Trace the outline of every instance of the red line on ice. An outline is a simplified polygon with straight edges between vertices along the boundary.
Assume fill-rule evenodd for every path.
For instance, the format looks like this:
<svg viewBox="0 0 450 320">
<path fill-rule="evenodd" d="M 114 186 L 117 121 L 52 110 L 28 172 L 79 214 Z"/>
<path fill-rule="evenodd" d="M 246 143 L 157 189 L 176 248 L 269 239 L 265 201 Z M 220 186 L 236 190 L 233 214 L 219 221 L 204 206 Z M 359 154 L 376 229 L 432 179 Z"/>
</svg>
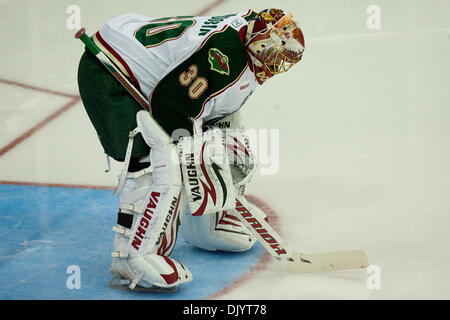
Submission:
<svg viewBox="0 0 450 320">
<path fill-rule="evenodd" d="M 1 78 L 0 79 L 0 83 L 3 83 L 9 85 L 17 86 L 26 89 L 42 92 L 51 94 L 65 97 L 69 98 L 73 98 L 77 97 L 77 95 L 71 94 L 39 87 L 14 81 L 9 80 Z"/>
<path fill-rule="evenodd" d="M 36 182 L 18 181 L 14 181 L 0 180 L 0 185 L 9 185 L 30 186 L 51 187 L 71 188 L 84 189 L 88 189 L 109 190 L 114 190 L 115 188 L 111 186 L 93 185 L 76 184 L 54 183 L 44 183 Z"/>
<path fill-rule="evenodd" d="M 206 14 L 210 11 L 214 9 L 218 6 L 226 1 L 227 0 L 216 0 L 206 7 L 201 10 L 194 15 L 199 16 L 201 16 Z"/>
<path fill-rule="evenodd" d="M 75 105 L 79 102 L 81 98 L 79 96 L 75 96 L 67 103 L 44 119 L 39 122 L 34 126 L 18 137 L 4 147 L 0 149 L 0 157 L 2 156 L 30 137 L 37 131 L 41 129 L 49 123 L 55 119 Z"/>
</svg>

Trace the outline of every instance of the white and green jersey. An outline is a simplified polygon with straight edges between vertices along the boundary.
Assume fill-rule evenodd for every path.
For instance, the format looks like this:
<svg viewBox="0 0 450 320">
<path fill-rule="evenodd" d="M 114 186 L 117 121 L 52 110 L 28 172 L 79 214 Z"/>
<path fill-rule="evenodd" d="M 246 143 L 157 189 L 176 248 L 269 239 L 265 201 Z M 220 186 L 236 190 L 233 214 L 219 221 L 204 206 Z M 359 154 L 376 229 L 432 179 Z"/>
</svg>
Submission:
<svg viewBox="0 0 450 320">
<path fill-rule="evenodd" d="M 238 110 L 257 86 L 256 79 L 248 64 L 247 56 L 243 41 L 246 26 L 249 20 L 257 14 L 251 10 L 236 14 L 221 16 L 172 17 L 155 19 L 135 14 L 125 14 L 110 21 L 101 28 L 93 38 L 96 43 L 134 83 L 149 100 L 152 115 L 170 135 L 175 129 L 184 128 L 193 133 L 201 132 L 203 124 L 226 116 Z"/>
</svg>

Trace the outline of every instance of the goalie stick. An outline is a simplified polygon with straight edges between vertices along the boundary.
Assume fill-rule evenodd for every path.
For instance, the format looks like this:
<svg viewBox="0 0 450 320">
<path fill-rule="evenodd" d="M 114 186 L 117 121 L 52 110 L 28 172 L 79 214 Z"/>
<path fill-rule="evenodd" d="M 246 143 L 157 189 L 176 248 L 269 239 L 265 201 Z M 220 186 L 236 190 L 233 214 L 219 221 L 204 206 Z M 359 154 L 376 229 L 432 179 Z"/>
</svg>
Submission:
<svg viewBox="0 0 450 320">
<path fill-rule="evenodd" d="M 145 110 L 150 111 L 150 107 L 144 96 L 142 95 L 114 64 L 101 50 L 86 33 L 86 28 L 82 28 L 75 34 L 75 38 L 80 39 L 85 45 L 87 49 L 99 59 L 99 60 L 111 73 L 123 86 L 132 96 Z"/>
<path fill-rule="evenodd" d="M 278 234 L 261 216 L 257 214 L 257 209 L 249 204 L 243 197 L 236 198 L 236 209 L 230 211 L 241 220 L 244 225 L 250 230 L 269 253 L 276 259 L 284 264 L 285 270 L 292 272 L 315 272 L 345 269 L 357 269 L 367 267 L 369 263 L 366 255 L 363 250 L 340 251 L 324 253 L 306 254 L 297 252 L 291 249 L 282 239 Z M 85 28 L 81 28 L 75 35 L 76 38 L 81 40 L 89 51 L 96 56 L 99 60 L 145 110 L 150 111 L 150 106 L 144 97 L 101 50 L 86 33 Z"/>
<path fill-rule="evenodd" d="M 242 196 L 238 196 L 236 200 L 236 208 L 230 211 L 233 215 L 237 216 L 240 220 L 252 233 L 272 256 L 284 265 L 285 270 L 292 272 L 316 272 L 346 269 L 357 269 L 367 267 L 369 263 L 366 255 L 364 251 L 360 250 L 338 251 L 334 252 L 307 254 L 297 252 L 290 248 L 264 218 L 264 215 L 259 213 L 260 209 L 252 205 Z"/>
<path fill-rule="evenodd" d="M 150 112 L 150 106 L 140 91 L 136 89 L 133 85 L 122 73 L 119 69 L 101 50 L 90 37 L 86 33 L 86 28 L 81 28 L 75 35 L 75 39 L 80 39 L 85 45 L 88 50 L 96 57 L 131 95 L 140 105 L 144 109 Z M 129 141 L 124 162 L 124 168 L 128 168 L 133 146 L 133 138 L 140 132 L 135 129 L 129 133 Z M 127 172 L 126 170 L 122 170 L 118 185 L 113 193 L 116 197 L 120 192 L 124 185 Z M 109 162 L 108 156 L 107 158 Z"/>
</svg>

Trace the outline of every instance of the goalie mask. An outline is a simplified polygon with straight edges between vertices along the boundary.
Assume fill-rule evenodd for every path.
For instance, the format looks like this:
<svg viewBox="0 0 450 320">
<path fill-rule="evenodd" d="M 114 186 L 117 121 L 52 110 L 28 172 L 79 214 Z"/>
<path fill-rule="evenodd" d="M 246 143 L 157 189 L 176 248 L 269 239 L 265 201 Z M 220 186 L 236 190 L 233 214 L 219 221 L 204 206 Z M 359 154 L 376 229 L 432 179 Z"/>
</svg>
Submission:
<svg viewBox="0 0 450 320">
<path fill-rule="evenodd" d="M 267 9 L 258 13 L 254 20 L 249 21 L 246 37 L 246 47 L 252 63 L 254 72 L 258 82 L 260 85 L 275 74 L 283 73 L 290 69 L 294 64 L 301 60 L 303 52 L 305 47 L 303 34 L 301 30 L 295 23 L 291 14 L 287 13 L 280 9 Z"/>
</svg>

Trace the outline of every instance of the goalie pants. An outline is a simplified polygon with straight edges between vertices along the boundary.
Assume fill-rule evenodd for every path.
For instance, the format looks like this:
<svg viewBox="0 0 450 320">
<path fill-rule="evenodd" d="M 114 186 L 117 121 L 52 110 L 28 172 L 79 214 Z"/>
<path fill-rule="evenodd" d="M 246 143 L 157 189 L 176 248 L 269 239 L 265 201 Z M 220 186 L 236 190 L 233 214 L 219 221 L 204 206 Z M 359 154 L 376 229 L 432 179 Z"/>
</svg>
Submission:
<svg viewBox="0 0 450 320">
<path fill-rule="evenodd" d="M 106 154 L 118 161 L 124 161 L 128 140 L 128 135 L 130 131 L 136 128 L 136 115 L 138 111 L 143 110 L 139 104 L 128 92 L 110 73 L 94 55 L 90 51 L 85 51 L 80 60 L 78 71 L 78 81 L 79 91 L 86 111 L 97 133 Z M 158 105 L 152 105 L 152 115 L 166 132 L 171 136 L 174 131 L 178 129 L 183 129 L 183 132 L 188 132 L 193 135 L 193 126 L 191 120 L 181 111 L 175 108 L 182 106 L 158 108 Z M 140 135 L 135 138 L 130 164 L 136 163 L 138 159 L 149 155 L 149 148 Z"/>
<path fill-rule="evenodd" d="M 106 154 L 118 161 L 124 161 L 128 140 L 128 135 L 130 131 L 136 128 L 136 113 L 143 109 L 126 90 L 110 73 L 92 53 L 86 50 L 82 56 L 79 64 L 78 73 L 78 85 L 83 104 L 91 122 L 95 129 Z M 141 136 L 136 136 L 134 143 L 131 164 L 141 157 L 148 156 L 150 149 Z"/>
</svg>

